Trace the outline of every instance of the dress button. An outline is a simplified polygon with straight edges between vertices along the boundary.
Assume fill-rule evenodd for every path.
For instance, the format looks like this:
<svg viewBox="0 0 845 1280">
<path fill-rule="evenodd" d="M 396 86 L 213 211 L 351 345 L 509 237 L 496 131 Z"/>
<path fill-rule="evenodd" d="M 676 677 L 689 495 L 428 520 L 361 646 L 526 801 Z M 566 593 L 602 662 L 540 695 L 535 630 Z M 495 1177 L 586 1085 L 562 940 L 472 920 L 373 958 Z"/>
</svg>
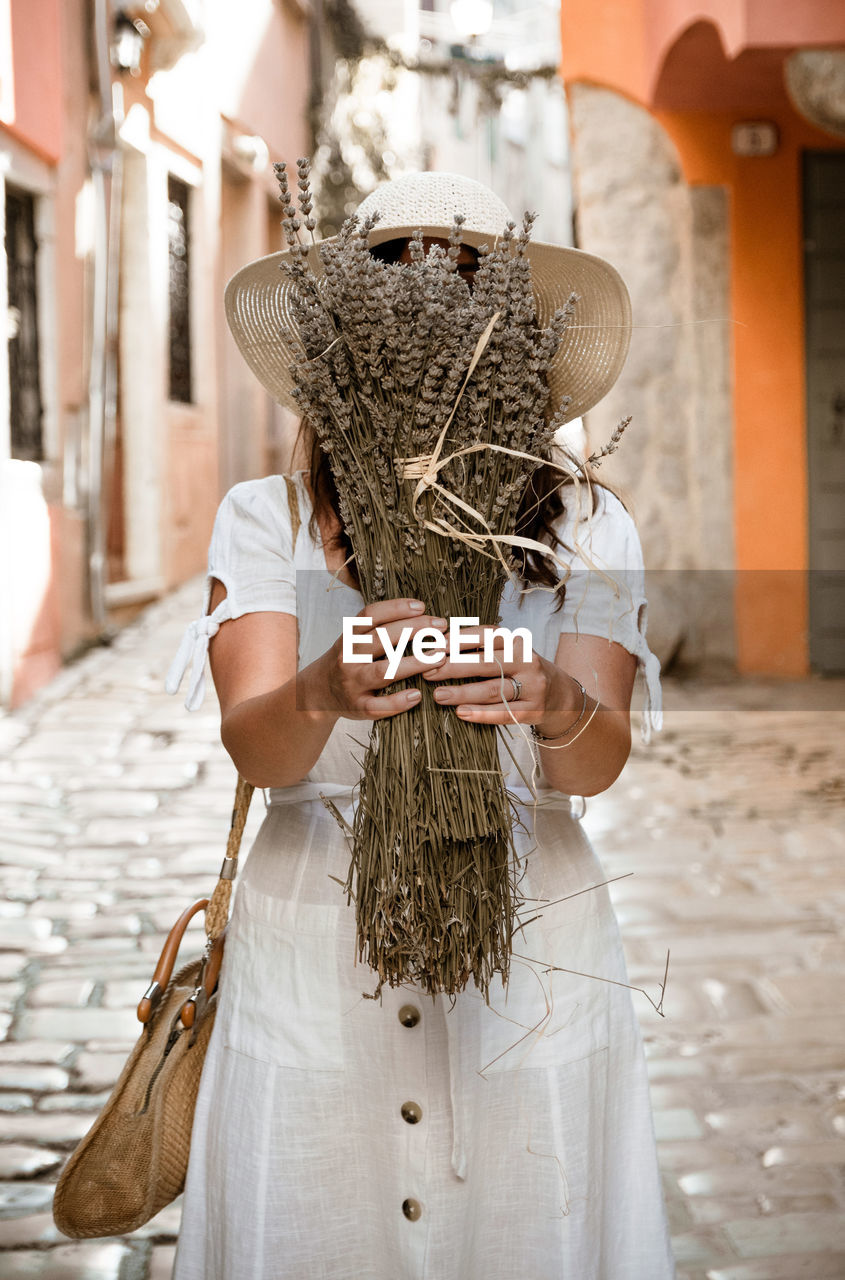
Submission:
<svg viewBox="0 0 845 1280">
<path fill-rule="evenodd" d="M 402 1206 L 403 1215 L 410 1221 L 417 1221 L 421 1216 L 422 1208 L 419 1202 L 413 1198 L 404 1199 Z"/>
<path fill-rule="evenodd" d="M 403 1005 L 398 1012 L 398 1017 L 403 1026 L 409 1028 L 413 1028 L 419 1023 L 421 1015 L 419 1011 L 415 1006 L 409 1005 Z"/>
<path fill-rule="evenodd" d="M 401 1115 L 407 1124 L 416 1124 L 422 1119 L 422 1109 L 418 1104 L 412 1101 L 407 1101 L 401 1107 Z"/>
</svg>

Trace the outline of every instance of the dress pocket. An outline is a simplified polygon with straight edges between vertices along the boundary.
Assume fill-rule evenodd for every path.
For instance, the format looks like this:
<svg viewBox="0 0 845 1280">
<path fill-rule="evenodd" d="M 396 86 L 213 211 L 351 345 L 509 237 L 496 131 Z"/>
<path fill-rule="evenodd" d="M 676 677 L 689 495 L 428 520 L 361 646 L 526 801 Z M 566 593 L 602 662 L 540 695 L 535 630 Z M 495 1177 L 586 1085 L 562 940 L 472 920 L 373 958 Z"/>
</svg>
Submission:
<svg viewBox="0 0 845 1280">
<path fill-rule="evenodd" d="M 479 998 L 480 1069 L 484 1075 L 508 1071 L 555 1068 L 585 1058 L 607 1047 L 609 1040 L 610 989 L 606 980 L 609 959 L 613 956 L 613 921 L 611 905 L 594 900 L 587 906 L 579 900 L 569 919 L 557 911 L 552 924 L 539 920 L 515 936 L 508 989 L 497 983 L 491 988 L 489 1008 Z"/>
<path fill-rule="evenodd" d="M 343 1048 L 337 962 L 338 907 L 288 902 L 257 893 L 241 882 L 227 933 L 220 981 L 221 999 L 217 1017 L 222 1021 L 221 1034 L 224 1047 L 275 1066 L 312 1071 L 333 1071 L 343 1068 Z"/>
<path fill-rule="evenodd" d="M 606 1047 L 608 1042 L 608 988 L 602 977 L 602 964 L 593 947 L 575 946 L 571 931 L 566 931 L 567 937 L 551 938 L 553 945 L 544 964 L 513 960 L 506 992 L 500 987 L 491 990 L 489 1007 L 479 1000 L 481 1071 L 484 1075 L 506 1071 L 556 1068 L 589 1056 Z"/>
</svg>

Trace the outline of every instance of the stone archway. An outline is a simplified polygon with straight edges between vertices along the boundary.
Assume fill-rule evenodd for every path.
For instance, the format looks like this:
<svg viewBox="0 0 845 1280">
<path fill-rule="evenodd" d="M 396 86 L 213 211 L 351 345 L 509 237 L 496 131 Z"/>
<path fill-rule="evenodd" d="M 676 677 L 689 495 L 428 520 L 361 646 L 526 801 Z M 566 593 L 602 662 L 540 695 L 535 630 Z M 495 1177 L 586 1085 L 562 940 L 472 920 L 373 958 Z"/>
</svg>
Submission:
<svg viewBox="0 0 845 1280">
<path fill-rule="evenodd" d="M 806 49 L 795 51 L 786 61 L 784 69 L 785 86 L 793 105 L 810 122 L 839 138 L 845 138 L 845 49 Z"/>
</svg>

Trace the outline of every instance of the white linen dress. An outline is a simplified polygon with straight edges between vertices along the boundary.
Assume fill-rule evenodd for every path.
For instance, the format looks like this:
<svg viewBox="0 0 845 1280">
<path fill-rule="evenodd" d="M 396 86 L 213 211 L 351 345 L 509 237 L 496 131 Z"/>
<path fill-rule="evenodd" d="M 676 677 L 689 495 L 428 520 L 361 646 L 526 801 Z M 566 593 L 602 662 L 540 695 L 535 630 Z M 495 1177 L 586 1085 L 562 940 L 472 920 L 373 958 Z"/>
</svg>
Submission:
<svg viewBox="0 0 845 1280">
<path fill-rule="evenodd" d="M 340 886 L 350 863 L 345 837 L 319 797 L 328 795 L 350 819 L 362 750 L 371 722 L 340 720 L 308 779 L 291 788 L 268 791 L 266 817 L 239 876 L 220 978 L 219 1005 L 198 1096 L 173 1280 L 669 1280 L 674 1272 L 661 1190 L 643 1050 L 630 990 L 605 980 L 628 981 L 616 920 L 599 863 L 568 797 L 546 789 L 534 800 L 502 747 L 502 765 L 520 817 L 514 840 L 526 867 L 522 893 L 549 903 L 518 937 L 508 991 L 497 983 L 488 1008 L 472 986 L 454 1000 L 427 997 L 413 986 L 384 990 L 378 1002 L 372 971 L 354 962 L 355 914 Z M 208 640 L 227 619 L 266 609 L 298 615 L 301 667 L 314 660 L 341 633 L 341 619 L 362 609 L 361 595 L 329 577 L 322 547 L 309 536 L 310 499 L 302 471 L 295 476 L 302 523 L 293 546 L 285 477 L 274 476 L 237 485 L 220 504 L 210 550 L 204 616 L 191 624 L 168 677 L 172 692 L 193 658 L 188 706 L 200 705 Z M 561 518 L 565 541 L 577 536 L 593 562 L 616 574 L 586 573 L 577 554 L 564 607 L 554 614 L 550 592 L 532 591 L 519 609 L 511 585 L 501 599 L 504 626 L 531 626 L 535 650 L 553 659 L 561 630 L 579 632 L 612 637 L 637 656 L 645 677 L 644 738 L 662 724 L 659 664 L 647 647 L 642 553 L 634 522 L 614 495 L 602 490 L 592 525 Z M 510 746 L 530 778 L 532 749 L 511 725 Z M 207 617 L 211 577 L 224 583 L 228 597 Z"/>
</svg>

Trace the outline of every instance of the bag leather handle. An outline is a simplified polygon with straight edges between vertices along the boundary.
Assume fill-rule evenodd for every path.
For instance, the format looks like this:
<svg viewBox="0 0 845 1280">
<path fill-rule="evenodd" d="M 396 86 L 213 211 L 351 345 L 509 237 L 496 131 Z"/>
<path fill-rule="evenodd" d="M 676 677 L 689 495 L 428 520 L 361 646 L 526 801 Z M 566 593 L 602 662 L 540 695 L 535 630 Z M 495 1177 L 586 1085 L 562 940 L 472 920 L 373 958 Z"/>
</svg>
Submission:
<svg viewBox="0 0 845 1280">
<path fill-rule="evenodd" d="M 148 1022 L 159 1002 L 170 980 L 178 951 L 187 926 L 196 913 L 208 907 L 209 899 L 202 899 L 184 910 L 171 929 L 164 945 L 150 985 L 138 1005 L 137 1016 L 142 1023 Z"/>
<path fill-rule="evenodd" d="M 226 928 L 211 943 L 210 951 L 204 956 L 200 971 L 198 985 L 183 1005 L 180 1016 L 184 1028 L 193 1028 L 199 1010 L 203 1012 L 216 986 L 222 963 Z"/>
</svg>

